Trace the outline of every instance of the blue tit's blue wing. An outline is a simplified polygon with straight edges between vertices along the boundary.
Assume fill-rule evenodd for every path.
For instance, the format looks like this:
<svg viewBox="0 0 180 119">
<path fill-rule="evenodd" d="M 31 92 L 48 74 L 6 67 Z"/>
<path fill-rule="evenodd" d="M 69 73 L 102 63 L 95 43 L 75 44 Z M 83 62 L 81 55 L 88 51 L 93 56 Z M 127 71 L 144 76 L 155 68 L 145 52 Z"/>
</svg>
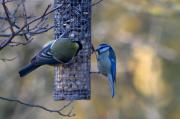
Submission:
<svg viewBox="0 0 180 119">
<path fill-rule="evenodd" d="M 114 51 L 110 46 L 109 51 L 109 56 L 111 63 L 111 72 L 114 84 L 116 81 L 116 56 Z"/>
<path fill-rule="evenodd" d="M 108 74 L 108 82 L 111 90 L 111 94 L 113 98 L 115 94 L 115 91 L 114 82 L 112 78 L 113 78 L 112 75 L 113 74 Z"/>
</svg>

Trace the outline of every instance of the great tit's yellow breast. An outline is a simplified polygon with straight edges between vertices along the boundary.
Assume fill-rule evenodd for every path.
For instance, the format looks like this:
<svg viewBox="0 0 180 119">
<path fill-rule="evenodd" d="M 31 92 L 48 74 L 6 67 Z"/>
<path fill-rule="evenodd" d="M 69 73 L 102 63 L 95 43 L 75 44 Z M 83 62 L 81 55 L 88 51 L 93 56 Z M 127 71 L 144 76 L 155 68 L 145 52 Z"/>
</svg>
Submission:
<svg viewBox="0 0 180 119">
<path fill-rule="evenodd" d="M 74 57 L 76 53 L 78 48 L 77 49 L 76 43 L 73 42 L 69 39 L 62 39 L 64 40 L 57 41 L 52 45 L 51 49 L 52 53 L 55 58 L 56 59 L 65 63 L 69 61 Z"/>
</svg>

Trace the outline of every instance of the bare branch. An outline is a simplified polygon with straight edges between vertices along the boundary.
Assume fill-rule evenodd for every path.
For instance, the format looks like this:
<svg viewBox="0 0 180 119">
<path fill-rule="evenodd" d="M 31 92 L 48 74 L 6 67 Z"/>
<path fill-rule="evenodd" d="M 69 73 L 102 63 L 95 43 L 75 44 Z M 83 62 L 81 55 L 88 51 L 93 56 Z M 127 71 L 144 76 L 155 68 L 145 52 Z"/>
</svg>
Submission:
<svg viewBox="0 0 180 119">
<path fill-rule="evenodd" d="M 46 32 L 54 27 L 54 26 L 47 27 L 49 26 L 46 24 L 47 18 L 48 20 L 47 16 L 63 6 L 63 5 L 65 2 L 63 3 L 59 6 L 49 11 L 51 4 L 48 5 L 41 16 L 34 18 L 32 16 L 28 16 L 27 13 L 26 7 L 24 1 L 25 3 L 25 0 L 21 0 L 21 2 L 17 4 L 17 5 L 13 13 L 9 13 L 8 7 L 6 5 L 7 2 L 11 2 L 14 0 L 1 0 L 0 4 L 1 3 L 2 3 L 5 13 L 6 16 L 1 16 L 0 19 L 3 20 L 8 21 L 9 24 L 10 25 L 2 30 L 1 29 L 0 37 L 6 37 L 6 39 L 2 40 L 2 42 L 0 44 L 0 50 L 1 50 L 8 45 L 12 46 L 25 45 L 31 42 L 28 41 L 32 41 L 32 36 Z M 16 36 L 24 36 L 26 42 L 21 43 L 13 42 L 12 41 Z M 24 25 L 20 27 L 20 26 L 16 24 L 18 18 L 23 18 L 24 20 Z M 24 15 L 17 16 L 15 15 L 22 4 L 23 14 Z M 92 4 L 90 5 L 93 6 L 94 6 L 98 4 L 104 0 L 100 0 Z M 10 29 L 11 33 L 2 33 L 4 32 L 9 29 Z M 36 23 L 33 28 L 31 28 L 29 27 L 33 24 Z M 10 44 L 11 42 L 13 43 L 11 44 Z"/>
<path fill-rule="evenodd" d="M 102 74 L 100 72 L 96 71 L 91 71 L 90 74 Z"/>
<path fill-rule="evenodd" d="M 46 16 L 47 11 L 50 9 L 51 5 L 50 3 L 45 10 L 42 16 Z"/>
<path fill-rule="evenodd" d="M 33 23 L 37 21 L 50 14 L 61 7 L 63 6 L 61 5 L 57 7 L 50 11 L 46 13 L 41 16 L 34 19 L 22 27 L 16 34 L 20 33 L 24 28 Z"/>
<path fill-rule="evenodd" d="M 9 16 L 9 11 L 6 5 L 6 4 L 5 0 L 3 0 L 2 4 L 7 18 L 8 23 L 9 22 L 11 33 L 12 31 L 12 35 L 14 35 L 14 31 L 13 26 L 11 20 Z"/>
<path fill-rule="evenodd" d="M 46 28 L 39 29 L 31 30 L 31 29 L 28 31 L 24 31 L 16 35 L 17 36 L 22 36 L 26 34 L 30 34 L 32 36 L 46 32 L 52 29 L 53 27 L 54 29 L 54 25 L 52 26 L 50 26 Z M 10 34 L 0 34 L 0 37 L 9 37 L 12 35 Z"/>
<path fill-rule="evenodd" d="M 24 42 L 19 42 L 11 41 L 13 42 L 9 43 L 9 46 L 13 47 L 21 45 L 26 45 L 30 43 L 33 39 L 34 38 L 29 39 L 31 38 L 26 38 L 26 40 L 28 41 Z M 26 37 L 26 35 L 24 36 Z"/>
<path fill-rule="evenodd" d="M 34 34 L 33 35 L 42 33 L 47 31 L 53 28 L 53 26 L 46 28 L 44 27 L 43 29 L 42 25 L 39 29 L 34 30 L 36 31 L 31 31 L 28 29 L 27 31 L 27 29 L 29 26 L 30 25 L 39 20 L 42 21 L 45 17 L 46 16 L 52 13 L 61 7 L 62 7 L 63 4 L 61 4 L 61 5 L 55 8 L 48 12 L 49 9 L 51 5 L 48 5 L 43 14 L 44 15 L 38 16 L 40 17 L 35 18 L 29 22 L 28 22 L 25 24 L 19 29 L 15 32 L 13 32 L 10 34 L 0 34 L 1 37 L 8 37 L 8 38 L 3 40 L 3 41 L 0 45 L 0 50 L 1 50 L 5 47 L 10 43 L 12 42 L 13 38 L 19 35 L 21 36 L 25 36 L 25 37 L 27 41 L 28 36 L 27 38 L 27 34 L 32 34 L 30 35 Z M 10 20 L 9 23 L 12 26 L 10 26 L 12 30 L 10 31 L 14 31 L 13 29 L 13 25 Z M 7 10 L 8 10 L 6 5 L 5 4 L 4 2 L 4 8 L 6 8 L 6 12 L 8 13 Z M 9 20 L 9 15 L 7 14 L 8 15 L 6 15 Z M 37 25 L 36 27 L 38 27 Z M 20 44 L 22 44 L 21 42 Z"/>
<path fill-rule="evenodd" d="M 72 114 L 72 109 L 66 114 L 65 114 L 61 112 L 67 108 L 67 107 L 71 105 L 73 101 L 70 101 L 62 107 L 58 109 L 53 110 L 55 109 L 50 109 L 40 105 L 33 104 L 27 103 L 17 99 L 9 98 L 4 97 L 0 96 L 0 99 L 5 101 L 14 102 L 24 105 L 28 107 L 38 108 L 46 111 L 52 113 L 56 113 L 60 115 L 60 116 L 67 117 L 71 117 L 76 115 L 73 113 Z"/>
<path fill-rule="evenodd" d="M 24 25 L 28 23 L 28 21 L 27 16 L 28 18 L 26 9 L 25 4 L 25 2 L 24 4 L 25 0 L 21 0 L 22 2 L 23 9 L 24 13 L 23 12 L 24 16 L 23 14 L 24 18 Z M 31 41 L 30 40 L 31 36 L 29 38 L 27 34 L 24 34 L 24 37 L 26 41 Z M 29 26 L 27 26 L 26 29 L 27 32 L 29 32 Z M 29 43 L 30 43 L 31 42 L 29 42 Z M 25 44 L 26 44 L 26 43 L 25 42 Z"/>
<path fill-rule="evenodd" d="M 0 59 L 1 61 L 6 62 L 12 61 L 16 59 L 16 57 L 12 57 L 14 58 L 4 58 Z"/>
<path fill-rule="evenodd" d="M 0 0 L 1 5 L 4 1 L 4 3 L 12 2 L 14 0 Z"/>
<path fill-rule="evenodd" d="M 93 6 L 94 6 L 102 2 L 104 0 L 100 0 L 96 2 L 92 4 L 90 5 Z"/>
</svg>

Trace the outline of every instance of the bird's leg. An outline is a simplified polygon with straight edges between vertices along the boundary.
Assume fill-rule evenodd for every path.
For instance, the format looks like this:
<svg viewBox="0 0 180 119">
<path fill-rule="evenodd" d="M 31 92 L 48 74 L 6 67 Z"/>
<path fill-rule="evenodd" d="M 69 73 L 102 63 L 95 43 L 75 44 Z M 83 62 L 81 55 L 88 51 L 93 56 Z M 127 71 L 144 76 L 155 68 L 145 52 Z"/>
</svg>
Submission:
<svg viewBox="0 0 180 119">
<path fill-rule="evenodd" d="M 90 74 L 100 74 L 100 72 L 98 71 L 91 71 Z"/>
<path fill-rule="evenodd" d="M 95 53 L 96 57 L 97 60 L 97 56 L 96 51 L 92 43 L 91 46 L 92 54 Z"/>
<path fill-rule="evenodd" d="M 92 53 L 96 52 L 96 51 L 94 47 L 92 43 L 91 45 Z"/>
<path fill-rule="evenodd" d="M 103 76 L 104 76 L 103 74 L 98 71 L 91 71 L 90 74 L 97 74 Z M 106 77 L 107 76 L 105 76 L 105 77 Z"/>
</svg>

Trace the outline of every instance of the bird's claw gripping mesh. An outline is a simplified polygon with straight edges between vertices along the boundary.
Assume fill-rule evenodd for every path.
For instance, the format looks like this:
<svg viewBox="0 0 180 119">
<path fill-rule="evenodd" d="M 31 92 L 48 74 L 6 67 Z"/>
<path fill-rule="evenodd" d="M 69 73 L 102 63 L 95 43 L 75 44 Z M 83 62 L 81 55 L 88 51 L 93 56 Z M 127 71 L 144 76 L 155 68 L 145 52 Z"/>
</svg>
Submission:
<svg viewBox="0 0 180 119">
<path fill-rule="evenodd" d="M 53 0 L 55 1 L 54 6 L 55 8 L 61 5 L 60 9 L 56 10 L 54 15 L 55 31 L 55 39 L 59 38 L 60 37 L 68 37 L 72 39 L 72 40 L 81 41 L 83 48 L 78 54 L 78 56 L 73 59 L 70 63 L 59 66 L 55 66 L 55 70 L 54 91 L 54 95 L 53 95 L 55 100 L 73 100 L 86 99 L 90 99 L 90 66 L 91 44 L 91 0 Z"/>
</svg>

